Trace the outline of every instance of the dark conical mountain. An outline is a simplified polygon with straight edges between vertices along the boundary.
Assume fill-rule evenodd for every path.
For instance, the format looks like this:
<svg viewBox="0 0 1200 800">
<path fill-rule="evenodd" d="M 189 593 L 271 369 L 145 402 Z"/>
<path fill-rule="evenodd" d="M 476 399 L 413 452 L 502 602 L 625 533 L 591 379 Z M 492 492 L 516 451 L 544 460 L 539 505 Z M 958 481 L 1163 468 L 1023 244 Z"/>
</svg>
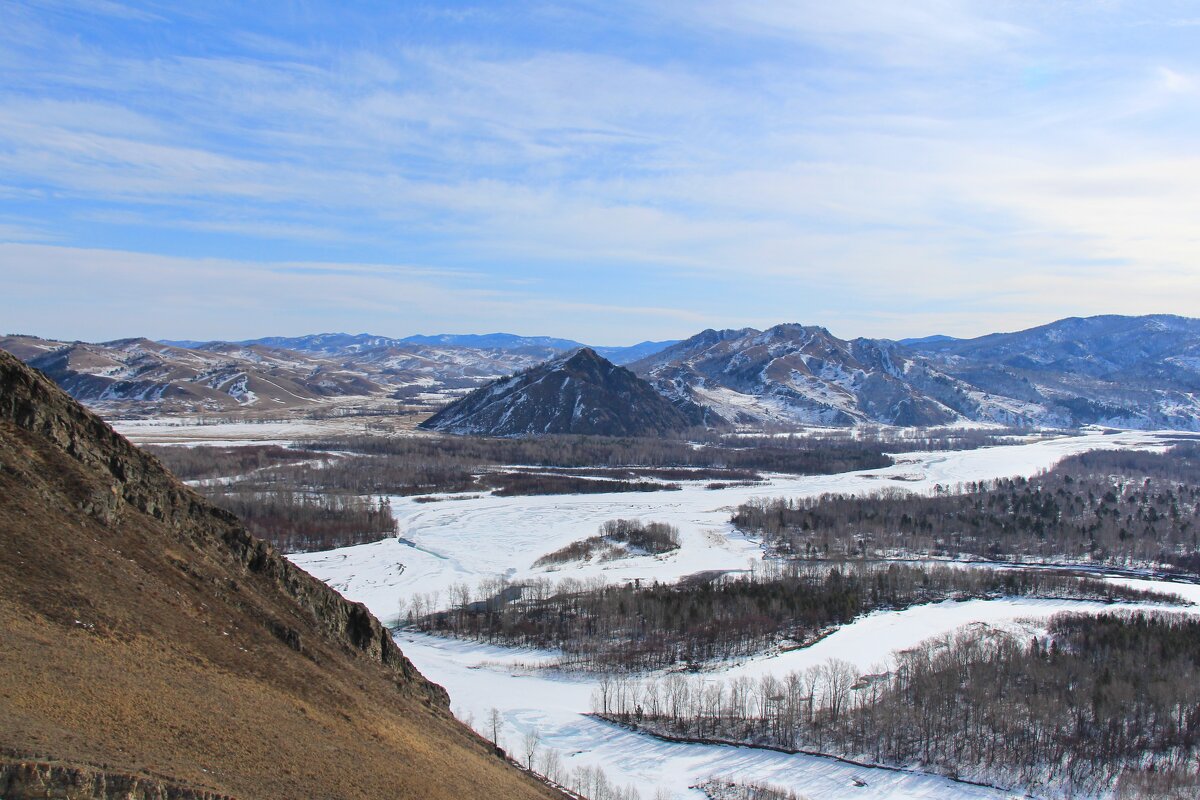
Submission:
<svg viewBox="0 0 1200 800">
<path fill-rule="evenodd" d="M 627 369 L 614 365 L 589 348 L 583 348 L 511 377 L 494 381 L 446 407 L 422 425 L 428 429 L 452 433 L 497 436 L 513 436 L 547 434 L 577 434 L 619 436 L 659 436 L 682 430 L 701 422 L 701 408 L 689 403 L 673 404 Z"/>
<path fill-rule="evenodd" d="M 174 798 L 181 800 L 235 798 L 547 798 L 559 796 L 496 757 L 492 747 L 453 719 L 445 690 L 427 681 L 395 646 L 389 631 L 360 604 L 351 603 L 252 536 L 233 515 L 214 507 L 69 397 L 46 377 L 0 351 L 0 746 L 0 798 Z"/>
</svg>

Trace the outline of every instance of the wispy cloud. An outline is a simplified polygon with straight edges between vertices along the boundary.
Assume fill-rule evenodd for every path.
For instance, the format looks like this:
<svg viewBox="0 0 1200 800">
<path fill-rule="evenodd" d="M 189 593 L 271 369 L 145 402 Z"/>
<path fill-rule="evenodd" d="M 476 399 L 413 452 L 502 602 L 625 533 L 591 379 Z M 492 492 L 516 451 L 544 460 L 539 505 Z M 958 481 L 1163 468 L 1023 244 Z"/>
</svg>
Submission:
<svg viewBox="0 0 1200 800">
<path fill-rule="evenodd" d="M 0 268 L 9 289 L 0 299 L 0 310 L 7 332 L 23 332 L 55 337 L 103 340 L 139 335 L 162 338 L 207 336 L 214 316 L 222 321 L 222 337 L 251 338 L 271 331 L 294 335 L 319 329 L 369 330 L 396 335 L 417 330 L 464 330 L 465 320 L 483 327 L 535 334 L 533 322 L 586 333 L 590 342 L 606 343 L 614 325 L 698 324 L 703 316 L 682 308 L 648 306 L 636 303 L 608 304 L 531 293 L 528 286 L 492 281 L 479 273 L 426 266 L 321 262 L 262 262 L 214 258 L 184 258 L 123 251 L 12 243 L 0 245 Z"/>
<path fill-rule="evenodd" d="M 528 322 L 513 309 L 534 307 L 553 332 L 600 342 L 686 334 L 694 327 L 812 320 L 854 334 L 976 333 L 1030 316 L 1129 310 L 1194 312 L 1196 295 L 1187 268 L 1197 260 L 1194 131 L 1200 116 L 1200 59 L 1188 40 L 1187 18 L 1119 4 L 997 4 L 960 1 L 547 4 L 456 9 L 378 8 L 380 19 L 319 2 L 270 18 L 250 5 L 197 6 L 185 13 L 152 3 L 74 3 L 62 1 L 0 7 L 0 239 L 61 243 L 54 264 L 92 282 L 92 312 L 62 312 L 61 324 L 104 326 L 117 307 L 135 315 L 136 303 L 100 290 L 103 271 L 143 265 L 121 285 L 129 295 L 206 308 L 188 335 L 223 336 L 261 302 L 236 293 L 265 292 L 280 273 L 254 264 L 291 264 L 286 293 L 309 317 L 281 309 L 257 316 L 258 335 L 270 324 L 406 309 L 402 321 L 371 315 L 391 332 Z M 52 288 L 31 273 L 18 286 L 56 314 Z M 424 264 L 424 274 L 373 264 Z M 26 269 L 9 250 L 4 271 Z M 1072 294 L 1054 275 L 1089 287 Z M 155 274 L 192 285 L 186 294 Z"/>
</svg>

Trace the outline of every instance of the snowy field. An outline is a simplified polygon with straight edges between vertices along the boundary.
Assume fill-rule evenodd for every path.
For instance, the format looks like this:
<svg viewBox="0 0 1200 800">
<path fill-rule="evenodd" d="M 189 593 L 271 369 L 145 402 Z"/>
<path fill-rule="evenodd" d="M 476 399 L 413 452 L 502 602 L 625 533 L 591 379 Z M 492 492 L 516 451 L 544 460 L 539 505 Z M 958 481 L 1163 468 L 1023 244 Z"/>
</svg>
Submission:
<svg viewBox="0 0 1200 800">
<path fill-rule="evenodd" d="M 592 709 L 591 697 L 599 682 L 594 676 L 537 669 L 538 664 L 553 661 L 554 653 L 503 648 L 404 632 L 396 638 L 402 649 L 423 673 L 448 688 L 455 713 L 484 733 L 491 708 L 499 709 L 503 718 L 502 745 L 517 754 L 526 734 L 536 730 L 543 746 L 559 751 L 564 769 L 601 766 L 616 785 L 635 785 L 646 799 L 662 788 L 678 798 L 703 797 L 691 787 L 711 776 L 783 786 L 814 800 L 845 800 L 856 798 L 950 800 L 954 798 L 1008 798 L 1022 795 L 957 782 L 933 775 L 863 767 L 828 758 L 730 746 L 666 742 L 585 716 Z M 969 625 L 983 625 L 1032 635 L 1038 628 L 1037 622 L 1062 611 L 1099 612 L 1139 607 L 1132 604 L 1014 598 L 999 600 L 948 601 L 897 611 L 870 614 L 808 648 L 732 666 L 704 676 L 713 680 L 770 674 L 779 676 L 836 658 L 853 663 L 864 675 L 887 668 L 892 653 Z M 1167 592 L 1177 585 L 1187 597 L 1200 599 L 1200 587 L 1133 580 L 1132 584 Z M 1200 613 L 1198 606 L 1159 607 L 1158 609 Z"/>
<path fill-rule="evenodd" d="M 710 491 L 700 481 L 677 492 L 502 498 L 488 495 L 430 503 L 392 497 L 401 538 L 293 558 L 295 562 L 387 620 L 395 619 L 401 602 L 420 592 L 447 606 L 452 586 L 497 576 L 672 580 L 703 570 L 747 569 L 762 562 L 757 542 L 733 530 L 728 520 L 734 507 L 750 498 L 811 496 L 829 492 L 862 494 L 896 486 L 923 493 L 969 481 L 1019 475 L 1031 476 L 1069 455 L 1093 449 L 1162 449 L 1164 440 L 1155 434 L 1134 432 L 1105 435 L 1100 433 L 969 451 L 905 454 L 890 468 L 828 476 L 773 476 L 767 485 Z M 587 717 L 596 677 L 537 668 L 554 660 L 554 653 L 510 649 L 405 633 L 397 638 L 403 650 L 424 674 L 448 688 L 455 712 L 483 732 L 491 708 L 504 716 L 503 743 L 516 754 L 526 733 L 537 729 L 543 746 L 558 750 L 567 769 L 600 765 L 614 783 L 636 785 L 645 799 L 661 788 L 682 799 L 703 796 L 689 787 L 711 776 L 777 784 L 816 800 L 852 798 L 1005 798 L 1017 795 L 925 774 L 862 767 L 826 758 L 727 746 L 665 742 Z M 1130 606 L 1089 602 L 1014 598 L 940 603 L 865 616 L 810 647 L 729 664 L 708 675 L 712 679 L 787 673 L 838 657 L 870 673 L 887 664 L 893 652 L 971 624 L 1030 632 L 1054 612 L 1099 611 Z M 679 527 L 682 547 L 674 554 L 547 570 L 531 567 L 539 556 L 590 535 L 605 521 L 616 518 L 668 522 Z M 1200 601 L 1200 586 L 1121 578 L 1121 584 L 1179 593 L 1182 602 Z"/>
<path fill-rule="evenodd" d="M 463 583 L 473 587 L 482 579 L 503 575 L 516 579 L 542 576 L 551 579 L 602 576 L 613 583 L 635 579 L 672 581 L 686 575 L 709 570 L 746 569 L 762 561 L 758 542 L 735 531 L 729 523 L 734 508 L 752 498 L 814 496 L 826 493 L 865 494 L 891 487 L 924 493 L 965 482 L 1018 475 L 1031 476 L 1069 455 L 1098 448 L 1162 449 L 1163 441 L 1155 434 L 1128 432 L 1109 435 L 1091 433 L 1024 444 L 960 451 L 903 454 L 888 468 L 823 476 L 773 476 L 767 485 L 709 490 L 705 481 L 684 484 L 682 491 L 515 497 L 478 496 L 424 504 L 402 496 L 390 499 L 401 538 L 325 552 L 293 556 L 296 564 L 331 584 L 348 597 L 365 603 L 385 621 L 396 619 L 399 602 L 421 592 L 447 602 L 450 587 Z M 665 556 L 633 558 L 605 563 L 534 569 L 531 564 L 542 555 L 594 534 L 605 521 L 619 518 L 670 523 L 680 529 L 681 549 Z"/>
<path fill-rule="evenodd" d="M 396 641 L 422 672 L 448 689 L 455 713 L 483 732 L 490 709 L 497 708 L 503 716 L 502 745 L 517 755 L 526 732 L 537 729 L 543 746 L 559 751 L 564 770 L 600 766 L 615 785 L 635 785 L 645 800 L 662 788 L 677 798 L 703 798 L 703 793 L 688 788 L 711 776 L 771 784 L 791 788 L 814 800 L 841 798 L 1008 798 L 1012 794 L 967 785 L 934 776 L 859 767 L 828 758 L 787 754 L 741 747 L 666 742 L 588 717 L 595 680 L 589 677 L 541 672 L 525 668 L 524 662 L 539 655 L 413 634 L 402 634 Z M 855 787 L 856 779 L 868 785 Z"/>
</svg>

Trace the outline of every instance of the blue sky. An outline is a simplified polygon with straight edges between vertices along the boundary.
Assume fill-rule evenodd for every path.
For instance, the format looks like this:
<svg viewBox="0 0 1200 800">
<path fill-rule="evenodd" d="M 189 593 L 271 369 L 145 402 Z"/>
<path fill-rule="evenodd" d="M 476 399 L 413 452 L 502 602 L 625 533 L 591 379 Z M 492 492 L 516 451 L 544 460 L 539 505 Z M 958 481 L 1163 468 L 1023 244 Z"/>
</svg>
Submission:
<svg viewBox="0 0 1200 800">
<path fill-rule="evenodd" d="M 976 335 L 1092 313 L 1200 313 L 1200 4 L 1165 2 L 968 2 L 959 0 L 748 2 L 356 3 L 148 3 L 10 0 L 0 5 L 0 313 L 3 330 L 61 338 L 237 338 L 334 330 L 388 334 L 509 331 L 612 344 L 686 336 L 706 327 L 762 327 L 781 322 L 821 323 L 840 336 Z"/>
</svg>

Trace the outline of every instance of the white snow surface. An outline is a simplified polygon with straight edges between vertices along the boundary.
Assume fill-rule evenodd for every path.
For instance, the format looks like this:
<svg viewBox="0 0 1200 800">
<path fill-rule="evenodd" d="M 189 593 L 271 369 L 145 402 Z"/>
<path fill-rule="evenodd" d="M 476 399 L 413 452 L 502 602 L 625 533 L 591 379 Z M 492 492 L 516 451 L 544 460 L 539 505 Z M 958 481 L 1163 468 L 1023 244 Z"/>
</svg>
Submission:
<svg viewBox="0 0 1200 800">
<path fill-rule="evenodd" d="M 702 797 L 700 792 L 688 789 L 710 776 L 786 787 L 812 800 L 887 799 L 1016 798 L 1020 794 L 956 782 L 936 775 L 858 766 L 831 758 L 721 745 L 666 742 L 588 717 L 598 680 L 594 675 L 539 669 L 554 660 L 553 652 L 511 649 L 402 631 L 396 641 L 420 670 L 449 690 L 455 714 L 484 733 L 489 712 L 494 707 L 503 714 L 502 745 L 515 752 L 528 732 L 537 730 L 543 746 L 559 750 L 566 769 L 599 765 L 616 784 L 638 786 L 644 799 L 664 788 L 676 797 Z M 1037 622 L 1062 611 L 1097 612 L 1139 608 L 1136 604 L 1018 598 L 992 600 L 950 601 L 867 615 L 808 648 L 753 660 L 705 674 L 704 679 L 725 680 L 738 676 L 782 675 L 836 658 L 853 663 L 863 675 L 887 670 L 892 654 L 969 625 L 983 625 L 1029 635 L 1041 630 Z M 1155 606 L 1158 610 L 1200 613 L 1200 608 L 1189 606 Z M 1131 583 L 1168 591 L 1171 584 L 1135 580 Z M 1200 586 L 1183 586 L 1183 594 L 1200 597 Z M 855 779 L 866 781 L 866 786 L 854 786 Z"/>
<path fill-rule="evenodd" d="M 687 788 L 711 776 L 789 787 L 814 800 L 853 798 L 1015 798 L 1011 793 L 968 785 L 931 775 L 860 767 L 828 758 L 730 746 L 666 742 L 586 716 L 596 682 L 594 676 L 566 674 L 530 669 L 527 663 L 539 661 L 546 655 L 408 633 L 397 636 L 399 646 L 424 674 L 448 688 L 455 713 L 483 732 L 490 709 L 497 708 L 504 718 L 500 743 L 516 755 L 527 731 L 538 730 L 542 746 L 558 750 L 568 771 L 583 766 L 600 766 L 615 784 L 636 786 L 645 800 L 661 788 L 678 798 L 702 798 L 703 793 Z M 867 781 L 867 787 L 854 787 L 855 778 Z"/>
<path fill-rule="evenodd" d="M 928 492 L 965 482 L 1017 475 L 1031 476 L 1072 454 L 1095 449 L 1162 449 L 1165 445 L 1154 433 L 1094 433 L 977 450 L 903 454 L 891 468 L 827 476 L 772 476 L 767 485 L 710 491 L 700 482 L 685 484 L 683 491 L 504 498 L 488 495 L 418 504 L 410 498 L 391 498 L 401 538 L 291 558 L 386 621 L 396 619 L 399 602 L 419 593 L 437 596 L 438 606 L 450 604 L 449 587 L 499 575 L 516 579 L 535 576 L 587 578 L 669 580 L 704 570 L 746 569 L 761 562 L 759 544 L 728 524 L 732 509 L 749 498 L 813 496 L 828 492 L 866 494 L 886 487 Z M 701 798 L 701 792 L 687 788 L 713 775 L 787 787 L 813 800 L 857 798 L 1016 798 L 1013 793 L 955 782 L 939 776 L 858 766 L 828 758 L 729 746 L 665 742 L 588 717 L 596 676 L 545 669 L 557 656 L 552 652 L 510 649 L 402 632 L 396 641 L 424 675 L 448 688 L 455 713 L 482 731 L 490 708 L 503 714 L 502 744 L 516 753 L 525 734 L 536 728 L 544 746 L 560 751 L 565 769 L 600 765 L 614 783 L 636 785 L 646 799 L 662 787 L 678 798 Z M 851 662 L 866 674 L 888 663 L 893 653 L 968 625 L 985 625 L 1026 632 L 1057 612 L 1114 610 L 1132 605 L 1006 597 L 998 600 L 950 601 L 864 616 L 809 647 L 722 665 L 706 676 L 711 679 L 786 673 L 836 658 Z M 533 560 L 568 543 L 595 534 L 602 522 L 616 517 L 668 522 L 679 527 L 682 545 L 676 553 L 595 564 L 566 564 L 556 570 L 532 569 Z M 1184 602 L 1200 601 L 1200 586 L 1121 578 L 1123 584 L 1178 594 Z M 1166 607 L 1196 613 L 1197 607 Z"/>
<path fill-rule="evenodd" d="M 319 553 L 295 555 L 293 561 L 355 601 L 363 602 L 384 621 L 395 620 L 399 601 L 417 593 L 438 594 L 445 605 L 450 587 L 463 582 L 473 587 L 482 579 L 503 575 L 512 579 L 602 576 L 614 583 L 636 579 L 670 581 L 701 571 L 743 569 L 762 562 L 759 543 L 732 528 L 729 521 L 735 507 L 751 498 L 817 496 L 824 493 L 866 494 L 886 488 L 925 492 L 970 481 L 1020 475 L 1031 476 L 1070 455 L 1088 450 L 1124 448 L 1161 449 L 1166 445 L 1153 434 L 1140 432 L 1109 434 L 1091 432 L 1030 443 L 969 450 L 899 455 L 894 466 L 881 469 L 822 476 L 772 476 L 765 485 L 707 490 L 703 481 L 685 483 L 681 491 L 509 497 L 486 495 L 423 504 L 402 496 L 390 498 L 400 538 Z M 681 549 L 665 556 L 629 558 L 611 562 L 533 569 L 537 558 L 595 533 L 603 522 L 619 518 L 670 523 L 680 529 Z"/>
</svg>

